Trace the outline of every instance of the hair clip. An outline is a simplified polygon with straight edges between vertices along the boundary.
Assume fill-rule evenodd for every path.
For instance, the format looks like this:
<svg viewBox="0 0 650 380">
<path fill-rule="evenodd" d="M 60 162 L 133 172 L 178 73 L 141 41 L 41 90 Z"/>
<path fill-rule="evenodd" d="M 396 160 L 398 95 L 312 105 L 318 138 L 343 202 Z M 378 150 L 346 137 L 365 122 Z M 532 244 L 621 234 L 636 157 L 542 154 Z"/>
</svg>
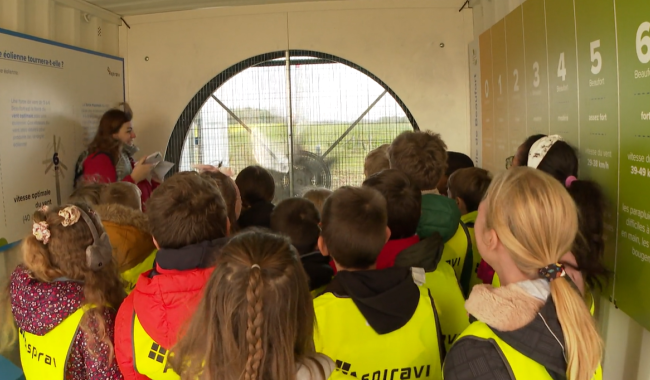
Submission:
<svg viewBox="0 0 650 380">
<path fill-rule="evenodd" d="M 566 275 L 565 269 L 563 264 L 559 263 L 554 263 L 548 265 L 545 267 L 539 269 L 538 272 L 540 278 L 544 278 L 550 282 L 558 278 L 563 277 Z"/>
<path fill-rule="evenodd" d="M 574 176 L 570 176 L 566 178 L 565 183 L 565 187 L 569 189 L 572 184 L 572 183 L 576 181 L 578 179 Z"/>
<path fill-rule="evenodd" d="M 261 268 L 258 264 L 254 264 L 251 266 L 251 271 L 254 267 L 255 268 L 261 269 Z"/>
<path fill-rule="evenodd" d="M 44 221 L 36 223 L 33 223 L 33 227 L 32 232 L 34 236 L 37 240 L 42 242 L 45 245 L 47 245 L 51 236 L 51 234 L 49 230 L 49 225 Z"/>
<path fill-rule="evenodd" d="M 69 206 L 59 211 L 58 215 L 64 218 L 64 219 L 61 223 L 63 227 L 67 227 L 74 224 L 78 222 L 81 216 L 80 210 L 75 206 Z"/>
</svg>

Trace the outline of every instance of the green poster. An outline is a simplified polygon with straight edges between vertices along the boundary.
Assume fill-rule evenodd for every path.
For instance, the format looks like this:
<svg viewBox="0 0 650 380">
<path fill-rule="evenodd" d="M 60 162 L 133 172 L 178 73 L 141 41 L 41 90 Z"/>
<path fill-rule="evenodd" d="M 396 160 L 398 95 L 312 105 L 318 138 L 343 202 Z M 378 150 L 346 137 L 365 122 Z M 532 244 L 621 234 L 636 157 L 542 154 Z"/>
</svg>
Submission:
<svg viewBox="0 0 650 380">
<path fill-rule="evenodd" d="M 522 4 L 523 14 L 523 28 L 525 55 L 525 74 L 526 108 L 527 112 L 526 121 L 526 135 L 549 134 L 548 76 L 546 46 L 546 29 L 544 15 L 544 0 L 528 0 Z"/>
<path fill-rule="evenodd" d="M 607 196 L 609 208 L 605 224 L 605 237 L 606 245 L 605 262 L 609 269 L 614 271 L 616 232 L 616 210 L 618 198 L 618 72 L 616 53 L 616 37 L 614 7 L 612 0 L 575 0 L 577 40 L 580 101 L 580 177 L 598 182 Z"/>
<path fill-rule="evenodd" d="M 512 154 L 509 149 L 508 144 L 508 108 L 509 78 L 506 49 L 505 21 L 501 20 L 494 25 L 491 30 L 492 40 L 492 59 L 493 71 L 494 95 L 494 136 L 495 140 L 494 163 L 493 171 L 505 169 L 505 159 Z"/>
<path fill-rule="evenodd" d="M 573 2 L 568 0 L 545 0 L 546 10 L 547 51 L 550 104 L 550 134 L 561 134 L 565 140 L 577 148 L 579 144 L 577 73 L 575 28 Z"/>
<path fill-rule="evenodd" d="M 650 285 L 650 198 L 647 193 L 650 188 L 650 0 L 617 0 L 616 7 L 619 72 L 620 132 L 620 182 L 619 226 L 616 262 L 615 297 L 618 306 L 647 329 L 650 329 L 650 298 L 644 292 Z"/>
<path fill-rule="evenodd" d="M 483 83 L 481 87 L 482 92 L 481 95 L 482 140 L 482 160 L 483 168 L 492 172 L 494 163 L 494 124 L 493 120 L 494 112 L 492 81 L 492 58 L 491 35 L 491 31 L 489 30 L 479 36 L 480 66 L 480 73 Z"/>
<path fill-rule="evenodd" d="M 524 48 L 524 41 L 522 8 L 518 7 L 505 18 L 506 26 L 507 66 L 509 75 L 508 124 L 508 148 L 509 156 L 514 154 L 521 143 L 526 137 L 526 70 Z"/>
</svg>

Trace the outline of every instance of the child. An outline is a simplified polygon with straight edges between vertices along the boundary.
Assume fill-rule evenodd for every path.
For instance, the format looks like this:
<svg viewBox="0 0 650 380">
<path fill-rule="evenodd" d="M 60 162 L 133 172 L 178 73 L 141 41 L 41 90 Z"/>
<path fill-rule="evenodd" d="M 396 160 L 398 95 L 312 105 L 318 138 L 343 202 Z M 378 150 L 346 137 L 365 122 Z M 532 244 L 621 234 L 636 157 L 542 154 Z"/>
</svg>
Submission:
<svg viewBox="0 0 650 380">
<path fill-rule="evenodd" d="M 64 206 L 44 208 L 35 212 L 33 218 L 33 233 L 23 241 L 23 263 L 12 272 L 10 287 L 11 307 L 15 321 L 19 328 L 19 346 L 22 365 L 27 380 L 53 379 L 123 379 L 113 353 L 113 342 L 115 309 L 119 307 L 124 297 L 124 293 L 117 269 L 111 257 L 111 247 L 99 220 L 89 208 L 82 204 L 69 204 Z"/>
<path fill-rule="evenodd" d="M 186 379 L 237 379 L 258 380 L 267 379 L 300 380 L 326 380 L 334 369 L 334 363 L 324 355 L 315 353 L 313 340 L 314 318 L 313 304 L 306 284 L 307 278 L 299 262 L 298 254 L 286 239 L 275 235 L 253 231 L 243 233 L 231 240 L 223 249 L 214 272 L 205 287 L 205 294 L 184 336 L 173 349 L 172 367 Z"/>
<path fill-rule="evenodd" d="M 364 174 L 366 178 L 374 174 L 390 168 L 390 164 L 388 154 L 388 150 L 391 144 L 383 144 L 377 148 L 373 149 L 367 155 L 364 161 Z"/>
<path fill-rule="evenodd" d="M 231 234 L 236 232 L 238 230 L 237 225 L 237 221 L 240 216 L 242 208 L 242 202 L 239 190 L 234 180 L 222 172 L 217 170 L 218 171 L 205 171 L 201 172 L 201 176 L 213 180 L 219 189 L 222 196 L 223 196 L 228 212 L 228 217 L 230 224 L 230 228 Z"/>
<path fill-rule="evenodd" d="M 320 215 L 322 212 L 323 205 L 326 199 L 332 194 L 331 190 L 324 188 L 317 188 L 306 191 L 303 195 L 303 199 L 304 198 L 312 202 L 316 207 Z"/>
<path fill-rule="evenodd" d="M 320 217 L 315 205 L 306 199 L 298 198 L 290 198 L 282 201 L 276 206 L 271 216 L 271 229 L 276 232 L 288 236 L 300 255 L 300 259 L 309 278 L 309 285 L 311 292 L 320 289 L 330 282 L 334 274 L 329 264 L 330 260 L 319 252 L 317 246 L 320 233 Z"/>
<path fill-rule="evenodd" d="M 241 195 L 242 207 L 242 211 L 238 221 L 239 228 L 244 229 L 248 227 L 259 227 L 270 228 L 270 216 L 274 206 L 272 202 L 275 194 L 275 181 L 269 172 L 261 166 L 248 166 L 239 173 L 235 181 Z"/>
<path fill-rule="evenodd" d="M 422 286 L 426 278 L 422 270 L 396 267 L 375 271 L 377 258 L 391 234 L 387 226 L 386 200 L 375 190 L 367 188 L 342 187 L 334 192 L 325 203 L 322 218 L 322 234 L 318 241 L 321 252 L 332 257 L 339 271 L 323 294 L 314 300 L 317 323 L 315 334 L 316 351 L 326 354 L 337 363 L 337 370 L 360 379 L 403 378 L 441 379 L 441 365 L 444 349 L 436 308 L 428 289 Z"/>
<path fill-rule="evenodd" d="M 447 182 L 449 177 L 456 171 L 460 169 L 474 167 L 474 163 L 470 157 L 462 153 L 449 151 L 447 153 L 447 168 L 444 174 L 440 179 L 438 183 L 437 188 L 440 194 L 444 196 L 448 196 L 447 191 L 448 186 Z"/>
<path fill-rule="evenodd" d="M 116 357 L 126 379 L 167 379 L 170 375 L 166 365 L 168 351 L 176 342 L 180 328 L 195 311 L 203 289 L 211 273 L 220 248 L 226 243 L 229 227 L 225 203 L 213 182 L 203 178 L 196 172 L 181 172 L 169 178 L 156 189 L 147 203 L 147 212 L 151 233 L 158 249 L 154 269 L 141 275 L 138 279 L 135 287 L 118 312 L 116 324 Z"/>
<path fill-rule="evenodd" d="M 461 221 L 467 225 L 472 241 L 473 255 L 472 276 L 470 282 L 470 290 L 475 285 L 485 283 L 492 283 L 492 276 L 489 275 L 490 272 L 488 264 L 483 264 L 487 273 L 479 275 L 479 267 L 481 264 L 481 257 L 476 244 L 474 225 L 478 214 L 478 207 L 486 192 L 490 184 L 491 180 L 489 172 L 483 169 L 473 167 L 458 170 L 451 175 L 448 180 L 448 194 L 449 198 L 455 200 L 462 214 Z"/>
<path fill-rule="evenodd" d="M 464 299 L 457 282 L 454 271 L 449 264 L 441 260 L 444 244 L 438 235 L 421 241 L 416 233 L 421 207 L 421 192 L 408 178 L 404 173 L 394 169 L 389 169 L 373 175 L 364 181 L 363 186 L 377 190 L 383 195 L 387 203 L 388 226 L 391 231 L 390 239 L 384 246 L 377 260 L 377 270 L 395 266 L 408 267 L 414 262 L 425 264 L 426 278 L 426 285 L 435 300 L 438 308 L 442 333 L 445 340 L 446 348 L 450 348 L 453 341 L 469 324 L 464 305 Z"/>
<path fill-rule="evenodd" d="M 578 213 L 574 202 L 562 184 L 543 172 L 526 168 L 515 168 L 498 175 L 492 182 L 484 200 L 480 205 L 476 225 L 477 244 L 484 259 L 495 269 L 503 285 L 500 289 L 485 285 L 475 286 L 466 304 L 467 310 L 476 320 L 455 343 L 448 356 L 444 368 L 444 376 L 446 380 L 467 379 L 558 379 L 583 380 L 602 378 L 599 365 L 602 353 L 602 343 L 593 320 L 580 295 L 566 277 L 575 269 L 557 263 L 571 249 L 578 231 Z"/>
<path fill-rule="evenodd" d="M 128 295 L 133 289 L 140 274 L 152 269 L 155 258 L 156 249 L 149 231 L 149 224 L 146 215 L 141 211 L 140 190 L 136 185 L 128 182 L 117 182 L 108 184 L 89 184 L 77 188 L 70 199 L 84 199 L 92 203 L 95 210 L 100 217 L 113 248 L 113 256 L 116 261 L 118 269 L 125 283 L 125 289 Z"/>
<path fill-rule="evenodd" d="M 399 135 L 392 143 L 389 150 L 390 167 L 406 173 L 412 182 L 422 190 L 422 211 L 417 230 L 418 236 L 423 239 L 430 238 L 434 233 L 438 233 L 446 244 L 443 253 L 443 260 L 449 263 L 453 268 L 464 292 L 468 291 L 472 268 L 472 259 L 466 260 L 467 255 L 472 255 L 471 240 L 466 227 L 461 221 L 460 211 L 453 200 L 440 195 L 436 187 L 445 171 L 447 158 L 446 147 L 439 134 L 428 132 L 416 132 L 406 131 Z"/>
</svg>

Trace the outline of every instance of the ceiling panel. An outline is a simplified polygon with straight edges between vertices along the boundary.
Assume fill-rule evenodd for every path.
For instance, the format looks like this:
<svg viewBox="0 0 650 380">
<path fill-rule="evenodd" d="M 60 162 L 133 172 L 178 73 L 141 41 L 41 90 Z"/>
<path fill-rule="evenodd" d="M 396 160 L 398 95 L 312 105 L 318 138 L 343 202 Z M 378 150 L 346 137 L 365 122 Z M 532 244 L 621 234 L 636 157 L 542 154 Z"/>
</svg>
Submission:
<svg viewBox="0 0 650 380">
<path fill-rule="evenodd" d="M 135 15 L 187 10 L 201 9 L 205 8 L 220 7 L 245 6 L 284 3 L 292 3 L 322 1 L 332 1 L 330 0 L 85 0 L 88 2 L 117 14 L 125 16 L 128 15 Z"/>
</svg>

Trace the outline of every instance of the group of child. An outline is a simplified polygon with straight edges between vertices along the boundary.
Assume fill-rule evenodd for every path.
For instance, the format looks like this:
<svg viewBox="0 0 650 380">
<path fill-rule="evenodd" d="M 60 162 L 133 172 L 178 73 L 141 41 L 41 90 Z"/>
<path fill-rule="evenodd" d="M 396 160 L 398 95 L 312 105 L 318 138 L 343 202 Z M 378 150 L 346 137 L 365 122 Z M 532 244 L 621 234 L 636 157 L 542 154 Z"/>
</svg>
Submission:
<svg viewBox="0 0 650 380">
<path fill-rule="evenodd" d="M 200 172 L 179 172 L 158 185 L 146 202 L 146 213 L 142 213 L 141 190 L 129 181 L 80 186 L 66 205 L 39 209 L 34 215 L 33 232 L 23 242 L 24 261 L 12 274 L 10 288 L 11 309 L 17 326 L 21 359 L 27 379 L 136 379 L 315 380 L 355 378 L 366 380 L 427 379 L 524 379 L 557 379 L 586 380 L 598 377 L 602 346 L 589 311 L 591 293 L 608 273 L 602 265 L 604 201 L 598 188 L 590 181 L 577 181 L 577 160 L 571 147 L 556 136 L 534 136 L 523 144 L 509 163 L 530 168 L 515 168 L 493 177 L 462 154 L 450 152 L 439 135 L 427 132 L 403 132 L 393 142 L 369 152 L 364 164 L 365 180 L 359 187 L 345 186 L 336 190 L 316 189 L 273 205 L 275 181 L 263 167 L 249 166 L 233 180 L 217 168 Z M 595 203 L 586 203 L 585 193 L 597 199 Z M 492 287 L 494 272 L 501 286 Z M 562 172 L 567 163 L 576 163 Z"/>
</svg>

